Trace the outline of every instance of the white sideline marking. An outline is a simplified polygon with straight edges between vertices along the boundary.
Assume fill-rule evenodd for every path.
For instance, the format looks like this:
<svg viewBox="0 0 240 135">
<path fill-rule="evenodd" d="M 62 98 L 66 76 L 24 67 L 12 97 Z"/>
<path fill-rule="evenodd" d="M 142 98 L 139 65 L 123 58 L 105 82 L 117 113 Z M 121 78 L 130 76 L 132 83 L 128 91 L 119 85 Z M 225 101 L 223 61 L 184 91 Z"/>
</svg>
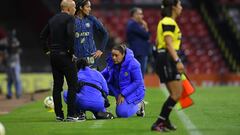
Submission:
<svg viewBox="0 0 240 135">
<path fill-rule="evenodd" d="M 178 116 L 184 125 L 190 135 L 202 135 L 202 134 L 192 122 L 188 116 L 181 110 L 176 110 Z M 168 97 L 169 95 L 168 91 L 167 91 L 166 87 L 161 87 L 161 89 L 162 89 L 165 96 Z M 163 85 L 162 83 L 161 86 Z"/>
<path fill-rule="evenodd" d="M 180 119 L 184 125 L 185 127 L 188 131 L 190 135 L 203 135 L 201 133 L 197 128 L 192 122 L 186 114 L 181 110 L 179 111 L 177 111 L 177 113 Z"/>
<path fill-rule="evenodd" d="M 96 120 L 92 126 L 89 128 L 94 128 L 92 129 L 97 128 L 101 128 L 105 122 L 105 120 Z"/>
</svg>

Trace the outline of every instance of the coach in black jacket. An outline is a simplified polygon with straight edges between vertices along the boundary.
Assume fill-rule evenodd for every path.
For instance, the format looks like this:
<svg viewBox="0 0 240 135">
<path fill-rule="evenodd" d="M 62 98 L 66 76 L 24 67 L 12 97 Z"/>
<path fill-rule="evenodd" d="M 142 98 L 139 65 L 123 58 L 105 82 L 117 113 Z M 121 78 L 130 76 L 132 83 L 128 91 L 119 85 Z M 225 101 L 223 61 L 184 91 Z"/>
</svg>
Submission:
<svg viewBox="0 0 240 135">
<path fill-rule="evenodd" d="M 75 113 L 75 109 L 74 104 L 76 93 L 77 77 L 77 73 L 75 65 L 73 61 L 73 56 L 74 34 L 75 29 L 74 24 L 74 19 L 73 15 L 74 15 L 76 10 L 75 7 L 75 2 L 72 0 L 63 0 L 61 3 L 61 12 L 52 17 L 48 22 L 48 23 L 42 31 L 40 37 L 42 44 L 44 47 L 44 51 L 46 54 L 50 54 L 50 59 L 52 70 L 53 77 L 54 81 L 53 92 L 54 108 L 56 116 L 57 121 L 64 121 L 64 114 L 62 108 L 62 102 L 61 93 L 63 89 L 64 77 L 66 78 L 68 86 L 68 90 L 67 101 L 68 101 L 67 108 L 67 117 L 66 121 L 77 121 L 78 119 L 74 117 Z"/>
</svg>

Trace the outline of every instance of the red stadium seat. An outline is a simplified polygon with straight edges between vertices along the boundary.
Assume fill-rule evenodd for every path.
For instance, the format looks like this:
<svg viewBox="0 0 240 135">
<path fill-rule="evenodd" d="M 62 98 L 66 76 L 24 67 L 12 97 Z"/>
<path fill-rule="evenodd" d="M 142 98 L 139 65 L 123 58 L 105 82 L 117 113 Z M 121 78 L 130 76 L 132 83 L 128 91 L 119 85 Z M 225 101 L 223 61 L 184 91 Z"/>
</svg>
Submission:
<svg viewBox="0 0 240 135">
<path fill-rule="evenodd" d="M 184 9 L 181 15 L 178 19 L 179 26 L 183 35 L 182 45 L 181 47 L 184 51 L 188 62 L 186 67 L 188 72 L 197 74 L 202 73 L 212 73 L 221 72 L 213 66 L 223 63 L 221 71 L 228 72 L 227 68 L 219 50 L 215 44 L 215 42 L 209 35 L 209 31 L 197 10 L 188 9 Z M 99 11 L 94 9 L 93 14 L 102 19 L 103 22 L 110 32 L 111 35 L 115 36 L 119 36 L 120 40 L 123 41 L 125 40 L 126 24 L 130 16 L 129 13 L 129 9 L 122 9 L 124 10 L 116 9 L 109 10 L 101 10 Z M 144 18 L 147 22 L 151 33 L 151 42 L 155 43 L 156 32 L 158 23 L 161 18 L 160 9 L 144 9 Z M 114 0 L 114 1 L 123 3 L 128 4 L 126 3 L 131 3 L 134 1 L 124 0 Z M 98 0 L 94 0 L 94 2 L 98 2 Z M 195 64 L 199 62 L 201 64 Z"/>
</svg>

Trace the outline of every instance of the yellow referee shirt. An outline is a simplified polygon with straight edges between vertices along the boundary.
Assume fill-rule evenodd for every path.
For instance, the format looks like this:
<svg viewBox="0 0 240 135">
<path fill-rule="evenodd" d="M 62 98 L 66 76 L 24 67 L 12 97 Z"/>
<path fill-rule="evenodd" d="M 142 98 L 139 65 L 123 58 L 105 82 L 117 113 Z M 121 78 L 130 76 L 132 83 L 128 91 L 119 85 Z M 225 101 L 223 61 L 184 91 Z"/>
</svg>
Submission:
<svg viewBox="0 0 240 135">
<path fill-rule="evenodd" d="M 160 49 L 164 49 L 166 48 L 166 44 L 164 38 L 164 37 L 168 35 L 172 37 L 173 41 L 172 45 L 175 50 L 179 50 L 180 49 L 181 39 L 182 35 L 180 30 L 175 20 L 170 17 L 164 17 L 159 23 L 157 29 L 157 48 Z"/>
</svg>

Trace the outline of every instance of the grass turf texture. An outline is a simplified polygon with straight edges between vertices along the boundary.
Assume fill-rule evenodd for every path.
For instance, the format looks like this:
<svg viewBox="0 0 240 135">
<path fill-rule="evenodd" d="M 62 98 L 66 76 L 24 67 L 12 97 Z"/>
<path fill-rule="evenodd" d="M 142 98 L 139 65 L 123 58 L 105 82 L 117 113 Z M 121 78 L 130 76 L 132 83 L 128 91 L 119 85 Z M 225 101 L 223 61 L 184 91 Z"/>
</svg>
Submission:
<svg viewBox="0 0 240 135">
<path fill-rule="evenodd" d="M 150 128 L 152 124 L 156 119 L 163 103 L 166 98 L 160 90 L 155 88 L 148 88 L 146 94 L 146 98 L 145 100 L 149 102 L 146 108 L 146 117 L 143 118 L 135 116 L 127 119 L 123 119 L 117 118 L 113 120 L 88 120 L 84 122 L 77 123 L 55 122 L 55 118 L 54 113 L 49 113 L 43 106 L 43 101 L 36 102 L 26 105 L 15 110 L 11 113 L 6 115 L 0 116 L 0 120 L 4 125 L 6 129 L 6 135 L 70 135 L 74 134 L 79 135 L 149 135 L 160 134 L 155 132 L 151 132 Z M 240 131 L 240 110 L 239 106 L 240 100 L 239 96 L 240 94 L 240 87 L 211 87 L 207 88 L 197 88 L 196 92 L 191 96 L 196 104 L 191 107 L 183 111 L 190 118 L 200 132 L 204 135 L 239 135 Z M 170 116 L 172 121 L 178 127 L 177 131 L 167 133 L 167 135 L 186 135 L 189 133 L 178 117 L 175 110 Z M 113 98 L 111 98 L 111 106 L 108 110 L 115 114 L 114 105 L 115 103 Z M 92 113 L 88 113 L 88 118 L 91 118 Z"/>
</svg>

